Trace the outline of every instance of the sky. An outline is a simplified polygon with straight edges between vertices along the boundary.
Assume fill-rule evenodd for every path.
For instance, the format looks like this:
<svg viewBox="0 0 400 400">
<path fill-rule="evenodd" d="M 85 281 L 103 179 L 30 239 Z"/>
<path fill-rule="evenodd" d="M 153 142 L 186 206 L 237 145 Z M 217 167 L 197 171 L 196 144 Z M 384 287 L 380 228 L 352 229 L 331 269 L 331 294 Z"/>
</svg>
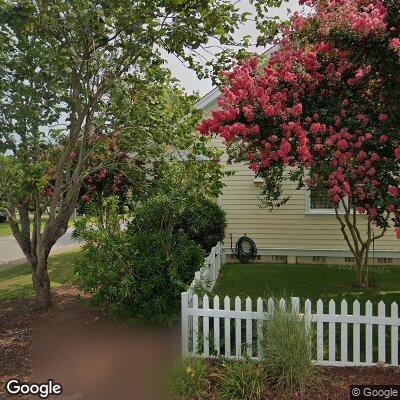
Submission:
<svg viewBox="0 0 400 400">
<path fill-rule="evenodd" d="M 189 95 L 194 92 L 198 92 L 202 96 L 209 92 L 213 87 L 210 79 L 199 80 L 194 72 L 182 65 L 182 63 L 173 55 L 164 54 L 168 65 L 174 77 L 180 80 L 182 86 Z M 298 5 L 298 0 L 290 0 L 283 3 L 281 7 L 277 9 L 271 9 L 271 16 L 279 16 L 283 18 L 288 17 L 288 9 L 295 11 L 300 9 Z M 249 22 L 236 33 L 236 38 L 239 39 L 245 35 L 251 35 L 252 38 L 256 39 L 258 35 L 254 22 Z M 248 0 L 240 0 L 239 3 L 241 10 L 254 13 L 254 9 L 250 4 Z M 268 48 L 255 48 L 254 46 L 253 50 L 260 53 L 266 50 Z"/>
</svg>

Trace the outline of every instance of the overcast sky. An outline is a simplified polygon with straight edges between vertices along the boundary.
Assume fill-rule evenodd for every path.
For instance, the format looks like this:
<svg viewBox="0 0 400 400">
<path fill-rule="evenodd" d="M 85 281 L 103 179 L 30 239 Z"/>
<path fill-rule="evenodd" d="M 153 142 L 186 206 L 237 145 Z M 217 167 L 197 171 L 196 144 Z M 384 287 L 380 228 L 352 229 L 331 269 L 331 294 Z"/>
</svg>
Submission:
<svg viewBox="0 0 400 400">
<path fill-rule="evenodd" d="M 167 63 L 174 76 L 180 80 L 182 85 L 188 93 L 196 92 L 197 90 L 202 97 L 213 88 L 210 79 L 199 80 L 194 72 L 183 66 L 179 60 L 174 55 L 166 55 Z M 287 17 L 289 8 L 292 12 L 299 9 L 298 0 L 289 0 L 288 2 L 284 2 L 280 8 L 276 9 L 271 9 L 271 16 L 277 15 L 281 17 Z M 258 36 L 257 31 L 253 22 L 249 22 L 237 32 L 237 39 L 245 35 L 251 35 L 255 40 Z M 241 9 L 254 13 L 254 8 L 250 5 L 248 0 L 240 0 L 240 5 Z M 254 48 L 254 51 L 263 52 L 266 48 Z"/>
</svg>

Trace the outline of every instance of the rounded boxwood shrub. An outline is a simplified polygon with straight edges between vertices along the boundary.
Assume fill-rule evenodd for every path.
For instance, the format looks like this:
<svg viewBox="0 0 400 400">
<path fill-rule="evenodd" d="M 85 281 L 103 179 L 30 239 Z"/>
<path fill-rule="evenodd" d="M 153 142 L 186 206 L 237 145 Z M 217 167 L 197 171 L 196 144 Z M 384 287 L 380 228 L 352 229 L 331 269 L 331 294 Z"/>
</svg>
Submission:
<svg viewBox="0 0 400 400">
<path fill-rule="evenodd" d="M 208 253 L 216 244 L 224 239 L 226 224 L 226 215 L 224 210 L 213 200 L 205 197 L 201 197 L 194 200 L 190 207 L 185 207 L 180 215 L 178 225 L 178 229 L 182 229 L 189 237 L 197 243 Z"/>
<path fill-rule="evenodd" d="M 135 216 L 129 228 L 138 231 L 151 230 L 156 231 L 161 229 L 174 234 L 182 232 L 204 249 L 206 253 L 210 252 L 211 248 L 224 239 L 226 224 L 226 216 L 224 210 L 213 200 L 203 196 L 189 197 L 182 201 L 162 195 L 158 195 L 150 198 L 145 202 L 139 204 L 135 212 Z"/>
</svg>

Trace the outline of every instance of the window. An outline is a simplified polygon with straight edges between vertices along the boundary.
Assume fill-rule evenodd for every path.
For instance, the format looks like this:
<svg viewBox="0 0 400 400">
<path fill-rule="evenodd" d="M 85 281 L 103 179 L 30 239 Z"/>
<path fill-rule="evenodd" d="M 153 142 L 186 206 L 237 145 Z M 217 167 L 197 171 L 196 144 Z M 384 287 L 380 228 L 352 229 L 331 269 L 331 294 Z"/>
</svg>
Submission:
<svg viewBox="0 0 400 400">
<path fill-rule="evenodd" d="M 311 214 L 317 214 L 324 215 L 335 214 L 334 208 L 329 198 L 326 190 L 322 189 L 316 189 L 310 188 L 312 189 L 306 189 L 306 213 Z M 342 204 L 339 204 L 339 213 L 343 213 L 344 211 Z"/>
<path fill-rule="evenodd" d="M 325 190 L 317 189 L 310 189 L 310 209 L 314 210 L 317 209 L 333 209 L 332 203 L 331 203 L 329 198 Z"/>
</svg>

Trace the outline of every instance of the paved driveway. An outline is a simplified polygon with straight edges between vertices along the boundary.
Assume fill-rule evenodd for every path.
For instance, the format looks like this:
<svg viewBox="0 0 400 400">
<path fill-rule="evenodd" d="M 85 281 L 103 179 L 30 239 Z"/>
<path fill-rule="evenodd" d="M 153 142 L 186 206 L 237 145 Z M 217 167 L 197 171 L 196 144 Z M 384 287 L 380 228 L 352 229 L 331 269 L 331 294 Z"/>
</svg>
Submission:
<svg viewBox="0 0 400 400">
<path fill-rule="evenodd" d="M 20 261 L 25 259 L 24 255 L 13 236 L 0 237 L 0 266 Z M 67 232 L 59 239 L 53 248 L 51 254 L 56 254 L 65 251 L 72 250 L 79 245 L 77 240 L 72 238 L 71 236 L 73 229 L 69 228 Z"/>
</svg>

